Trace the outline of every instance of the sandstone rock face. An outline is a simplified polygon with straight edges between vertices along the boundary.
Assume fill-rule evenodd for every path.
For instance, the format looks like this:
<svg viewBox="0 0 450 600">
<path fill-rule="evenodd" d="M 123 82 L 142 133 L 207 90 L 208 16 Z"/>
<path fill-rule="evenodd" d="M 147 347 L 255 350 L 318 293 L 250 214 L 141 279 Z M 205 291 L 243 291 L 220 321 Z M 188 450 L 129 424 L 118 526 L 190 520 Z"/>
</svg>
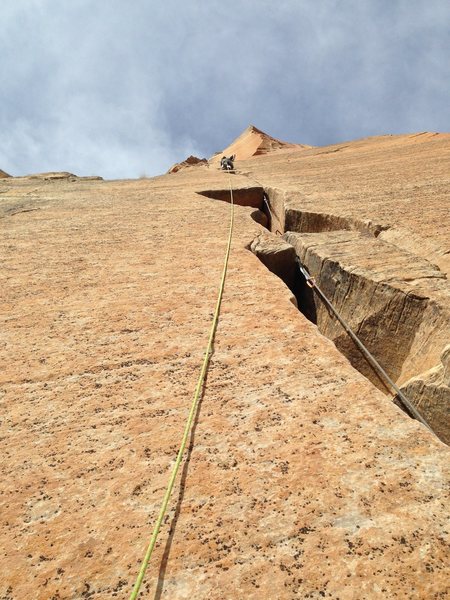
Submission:
<svg viewBox="0 0 450 600">
<path fill-rule="evenodd" d="M 299 223 L 303 218 L 316 219 L 315 229 L 302 229 L 302 231 L 320 231 L 338 229 L 351 229 L 370 231 L 392 243 L 439 266 L 447 274 L 450 267 L 449 241 L 450 235 L 450 177 L 445 158 L 448 154 L 450 145 L 450 134 L 424 132 L 420 134 L 375 137 L 324 148 L 315 148 L 257 157 L 237 164 L 237 168 L 252 174 L 277 201 L 284 200 L 280 218 L 287 220 L 283 231 L 299 231 Z"/>
<path fill-rule="evenodd" d="M 437 364 L 441 353 L 450 338 L 450 288 L 444 274 L 435 266 L 379 239 L 348 231 L 335 231 L 318 234 L 286 233 L 286 240 L 294 246 L 299 257 L 316 279 L 317 283 L 349 325 L 394 381 L 400 386 L 412 377 Z M 382 390 L 386 388 L 386 384 L 373 369 L 321 300 L 315 299 L 315 321 L 322 333 L 332 340 L 354 366 Z M 433 429 L 446 430 L 443 439 L 450 444 L 448 393 L 439 395 L 443 404 L 419 398 L 417 391 L 414 395 Z M 430 292 L 434 292 L 434 302 L 430 298 Z M 422 395 L 427 391 L 422 387 Z"/>
<path fill-rule="evenodd" d="M 280 238 L 266 232 L 263 232 L 255 238 L 251 244 L 250 249 L 269 270 L 283 280 L 293 292 L 296 288 L 298 268 L 296 262 L 296 252 L 294 247 Z M 297 306 L 296 296 L 292 296 L 292 302 Z"/>
<path fill-rule="evenodd" d="M 251 124 L 233 143 L 220 152 L 215 155 L 210 159 L 210 163 L 214 164 L 220 162 L 220 158 L 224 155 L 228 156 L 235 155 L 237 161 L 242 160 L 261 155 L 270 154 L 277 150 L 282 150 L 293 149 L 300 150 L 312 147 L 310 146 L 285 142 L 281 141 L 265 133 Z"/>
<path fill-rule="evenodd" d="M 90 181 L 103 180 L 102 176 L 78 176 L 72 173 L 63 171 L 64 172 L 49 172 L 33 174 L 17 177 L 15 179 L 39 180 L 46 181 L 64 181 L 62 180 L 71 181 Z"/>
<path fill-rule="evenodd" d="M 447 345 L 443 352 L 439 365 L 426 372 L 414 377 L 402 386 L 404 392 L 424 414 L 433 415 L 433 420 L 432 424 L 434 429 L 439 436 L 448 443 L 450 443 L 448 432 L 448 408 L 450 405 L 450 345 Z"/>
<path fill-rule="evenodd" d="M 68 172 L 47 172 L 43 173 L 40 173 L 27 176 L 31 179 L 56 180 L 72 179 L 76 179 L 78 177 L 72 173 Z"/>
<path fill-rule="evenodd" d="M 249 185 L 247 181 L 246 181 L 243 186 L 233 191 L 233 201 L 235 205 L 246 206 L 261 209 L 263 205 L 264 190 L 261 186 Z M 199 190 L 198 193 L 209 198 L 230 202 L 230 188 L 220 186 L 219 188 L 215 188 L 203 190 Z M 231 183 L 232 185 L 239 185 L 239 180 L 234 179 Z"/>
<path fill-rule="evenodd" d="M 175 458 L 208 337 L 227 241 L 230 204 L 197 193 L 227 188 L 230 176 L 216 169 L 197 168 L 144 181 L 105 181 L 5 179 L 0 182 L 1 235 L 0 382 L 2 457 L 0 499 L 2 558 L 0 598 L 16 599 L 128 598 Z M 293 255 L 284 242 L 265 241 L 265 229 L 253 219 L 259 208 L 236 205 L 232 251 L 210 371 L 191 439 L 192 447 L 176 487 L 144 585 L 142 598 L 271 598 L 444 598 L 448 591 L 448 517 L 446 489 L 449 479 L 449 449 L 421 425 L 408 417 L 349 362 L 291 302 L 292 291 L 249 250 L 251 245 L 260 256 Z M 255 171 L 255 177 L 233 176 L 234 190 L 263 187 L 268 196 L 275 187 L 280 201 L 292 202 L 277 170 L 287 169 L 286 187 L 294 180 L 295 152 L 276 151 L 271 165 L 269 153 L 237 166 L 243 171 Z M 330 164 L 341 152 L 324 154 L 323 167 L 313 166 L 317 188 L 330 174 Z M 434 267 L 421 262 L 416 273 L 435 273 Z M 308 168 L 304 164 L 295 177 L 307 177 Z M 360 220 L 371 219 L 369 208 Z M 442 257 L 439 237 L 436 255 Z"/>
<path fill-rule="evenodd" d="M 442 159 L 450 149 L 450 135 L 425 133 L 408 136 L 387 136 L 368 139 L 328 148 L 320 148 L 283 154 L 275 160 L 267 157 L 246 161 L 238 165 L 260 182 L 270 200 L 270 228 L 278 233 L 295 232 L 288 240 L 296 246 L 299 255 L 350 322 L 372 352 L 399 385 L 439 364 L 439 357 L 450 338 L 450 287 L 448 282 L 450 225 L 450 178 Z M 357 368 L 383 390 L 383 385 L 340 327 L 303 287 L 302 297 L 297 297 L 300 307 L 339 348 Z M 415 397 L 427 414 L 427 419 L 439 428 L 441 438 L 450 443 L 450 406 L 447 391 L 439 396 L 444 404 L 437 409 L 436 400 Z M 421 393 L 426 394 L 431 388 L 421 386 Z"/>
<path fill-rule="evenodd" d="M 175 164 L 168 170 L 168 174 L 175 173 L 183 169 L 194 166 L 201 165 L 207 165 L 208 161 L 204 158 L 201 159 L 192 155 L 191 155 L 183 161 Z"/>
<path fill-rule="evenodd" d="M 0 178 L 7 178 L 12 177 L 9 174 L 4 171 L 0 169 Z"/>
</svg>

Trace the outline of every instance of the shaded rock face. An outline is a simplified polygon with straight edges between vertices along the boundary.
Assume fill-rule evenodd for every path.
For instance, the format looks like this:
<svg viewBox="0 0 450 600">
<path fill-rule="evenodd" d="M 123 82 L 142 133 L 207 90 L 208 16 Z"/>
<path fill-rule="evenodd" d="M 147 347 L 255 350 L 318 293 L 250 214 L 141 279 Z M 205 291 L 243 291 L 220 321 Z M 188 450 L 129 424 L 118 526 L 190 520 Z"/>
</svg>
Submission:
<svg viewBox="0 0 450 600">
<path fill-rule="evenodd" d="M 201 159 L 192 155 L 191 155 L 183 161 L 175 164 L 168 170 L 167 174 L 175 173 L 183 169 L 194 166 L 201 165 L 207 165 L 208 161 L 204 158 Z"/>
<path fill-rule="evenodd" d="M 442 353 L 439 365 L 409 380 L 402 388 L 404 392 L 422 412 L 422 413 L 433 416 L 432 422 L 433 428 L 440 437 L 450 445 L 450 440 L 448 432 L 448 427 L 450 399 L 450 345 L 447 345 Z"/>
<path fill-rule="evenodd" d="M 264 232 L 257 236 L 250 245 L 250 249 L 269 270 L 283 280 L 283 281 L 293 292 L 296 288 L 298 277 L 298 268 L 296 262 L 296 253 L 294 247 L 280 238 Z M 297 307 L 297 300 L 293 294 L 291 302 Z"/>
<path fill-rule="evenodd" d="M 0 169 L 0 178 L 7 178 L 12 177 L 9 174 Z"/>
<path fill-rule="evenodd" d="M 106 181 L 1 179 L 0 361 L 1 440 L 0 533 L 2 547 L 0 598 L 24 599 L 127 598 L 136 577 L 175 457 L 208 337 L 227 244 L 230 204 L 198 193 L 228 189 L 229 175 L 216 169 L 190 168 L 170 176 L 134 181 Z M 409 418 L 352 365 L 292 304 L 292 292 L 274 272 L 289 281 L 297 248 L 270 234 L 253 219 L 262 209 L 236 205 L 230 263 L 211 365 L 190 441 L 192 447 L 179 477 L 143 587 L 143 598 L 275 598 L 441 598 L 449 591 L 447 486 L 450 480 L 448 448 L 417 422 Z M 324 162 L 313 167 L 316 189 L 331 174 L 345 171 L 337 158 L 351 151 L 348 146 L 336 152 L 327 149 L 278 151 L 242 162 L 232 182 L 237 192 L 258 187 L 293 208 L 290 185 L 310 195 L 313 184 L 295 179 L 308 176 L 308 160 Z M 415 274 L 427 274 L 428 311 L 443 292 L 433 267 L 420 263 Z M 439 388 L 446 382 L 446 353 L 436 373 L 427 375 L 427 386 Z M 316 261 L 324 250 L 341 252 L 337 240 L 320 240 Z M 362 203 L 360 221 L 382 222 Z M 311 236 L 298 242 L 314 256 Z M 321 152 L 298 165 L 296 155 Z M 338 234 L 358 234 L 351 244 L 361 244 L 359 229 Z M 367 272 L 368 263 L 357 264 L 360 277 Z M 439 257 L 441 240 L 433 238 Z M 348 257 L 342 255 L 340 264 L 348 266 Z M 249 251 L 250 246 L 269 268 Z M 267 216 L 271 228 L 277 217 Z M 428 344 L 425 329 L 421 344 Z"/>
<path fill-rule="evenodd" d="M 337 231 L 332 233 L 314 234 L 286 233 L 285 239 L 294 246 L 301 261 L 316 279 L 317 283 L 349 325 L 394 381 L 401 387 L 412 377 L 438 363 L 443 348 L 450 338 L 450 297 L 447 280 L 442 272 L 433 265 L 381 240 L 346 231 Z M 329 314 L 324 304 L 316 297 L 314 301 L 316 322 L 321 332 L 331 339 L 352 364 L 382 390 L 386 389 L 385 383 L 371 367 L 335 318 Z M 428 388 L 422 387 L 420 399 L 417 391 L 411 400 L 424 411 L 424 415 L 434 430 L 439 430 L 445 441 L 450 442 L 448 394 L 440 393 L 441 404 L 424 398 Z M 432 302 L 429 297 L 430 289 L 435 292 L 436 301 Z"/>
<path fill-rule="evenodd" d="M 263 205 L 264 190 L 259 186 L 247 186 L 233 190 L 233 200 L 236 205 L 245 206 L 261 209 Z M 222 189 L 201 190 L 198 193 L 206 197 L 226 202 L 230 202 L 230 188 L 226 188 Z"/>
</svg>

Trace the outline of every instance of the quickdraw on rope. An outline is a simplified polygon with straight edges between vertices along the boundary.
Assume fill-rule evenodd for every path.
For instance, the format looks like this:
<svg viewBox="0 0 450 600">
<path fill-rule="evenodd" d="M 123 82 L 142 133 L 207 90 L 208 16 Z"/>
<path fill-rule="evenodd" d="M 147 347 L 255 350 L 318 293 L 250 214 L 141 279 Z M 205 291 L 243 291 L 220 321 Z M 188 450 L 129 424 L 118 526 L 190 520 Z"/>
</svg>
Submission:
<svg viewBox="0 0 450 600">
<path fill-rule="evenodd" d="M 130 596 L 130 600 L 134 600 L 138 597 L 143 580 L 156 543 L 157 538 L 165 515 L 170 498 L 186 447 L 193 420 L 196 413 L 205 378 L 209 365 L 212 353 L 212 349 L 219 316 L 227 272 L 234 224 L 234 208 L 233 193 L 231 181 L 231 176 L 229 173 L 230 183 L 230 204 L 231 208 L 228 240 L 220 286 L 214 315 L 199 377 L 185 426 L 183 435 L 175 463 L 173 467 L 162 503 L 157 520 L 134 586 Z"/>
<path fill-rule="evenodd" d="M 399 400 L 409 413 L 413 417 L 427 427 L 430 431 L 434 432 L 431 427 L 425 419 L 389 376 L 380 364 L 359 339 L 346 322 L 334 307 L 331 302 L 317 284 L 314 278 L 308 272 L 297 258 L 300 271 L 304 277 L 308 286 L 315 291 L 327 307 L 334 315 L 347 333 L 358 347 L 372 367 L 381 374 L 384 379 L 395 392 Z"/>
</svg>

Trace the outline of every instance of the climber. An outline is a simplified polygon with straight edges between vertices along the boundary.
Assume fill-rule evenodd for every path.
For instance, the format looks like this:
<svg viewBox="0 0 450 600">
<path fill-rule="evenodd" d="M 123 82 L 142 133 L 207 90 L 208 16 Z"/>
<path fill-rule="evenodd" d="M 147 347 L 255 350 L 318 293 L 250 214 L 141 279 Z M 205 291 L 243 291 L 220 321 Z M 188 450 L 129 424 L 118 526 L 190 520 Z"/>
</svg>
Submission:
<svg viewBox="0 0 450 600">
<path fill-rule="evenodd" d="M 222 170 L 234 171 L 234 165 L 235 155 L 233 155 L 228 158 L 225 156 L 222 157 L 221 162 L 221 166 Z"/>
</svg>

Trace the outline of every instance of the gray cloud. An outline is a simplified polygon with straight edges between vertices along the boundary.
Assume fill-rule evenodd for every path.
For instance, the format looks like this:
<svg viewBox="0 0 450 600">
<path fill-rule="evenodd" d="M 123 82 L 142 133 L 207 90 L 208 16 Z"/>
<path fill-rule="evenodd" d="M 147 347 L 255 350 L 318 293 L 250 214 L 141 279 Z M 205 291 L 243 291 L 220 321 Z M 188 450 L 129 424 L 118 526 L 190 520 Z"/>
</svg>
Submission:
<svg viewBox="0 0 450 600">
<path fill-rule="evenodd" d="M 140 0 L 74 0 L 65 4 L 52 0 L 3 0 L 1 9 L 0 65 L 3 82 L 0 91 L 0 168 L 15 174 L 64 169 L 81 174 L 99 174 L 110 178 L 158 174 L 191 153 L 207 156 L 223 148 L 251 122 L 280 139 L 322 145 L 369 135 L 427 130 L 444 131 L 449 129 L 450 32 L 450 4 L 445 0 L 321 0 L 281 0 L 277 4 L 264 0 L 220 1 Z"/>
</svg>

